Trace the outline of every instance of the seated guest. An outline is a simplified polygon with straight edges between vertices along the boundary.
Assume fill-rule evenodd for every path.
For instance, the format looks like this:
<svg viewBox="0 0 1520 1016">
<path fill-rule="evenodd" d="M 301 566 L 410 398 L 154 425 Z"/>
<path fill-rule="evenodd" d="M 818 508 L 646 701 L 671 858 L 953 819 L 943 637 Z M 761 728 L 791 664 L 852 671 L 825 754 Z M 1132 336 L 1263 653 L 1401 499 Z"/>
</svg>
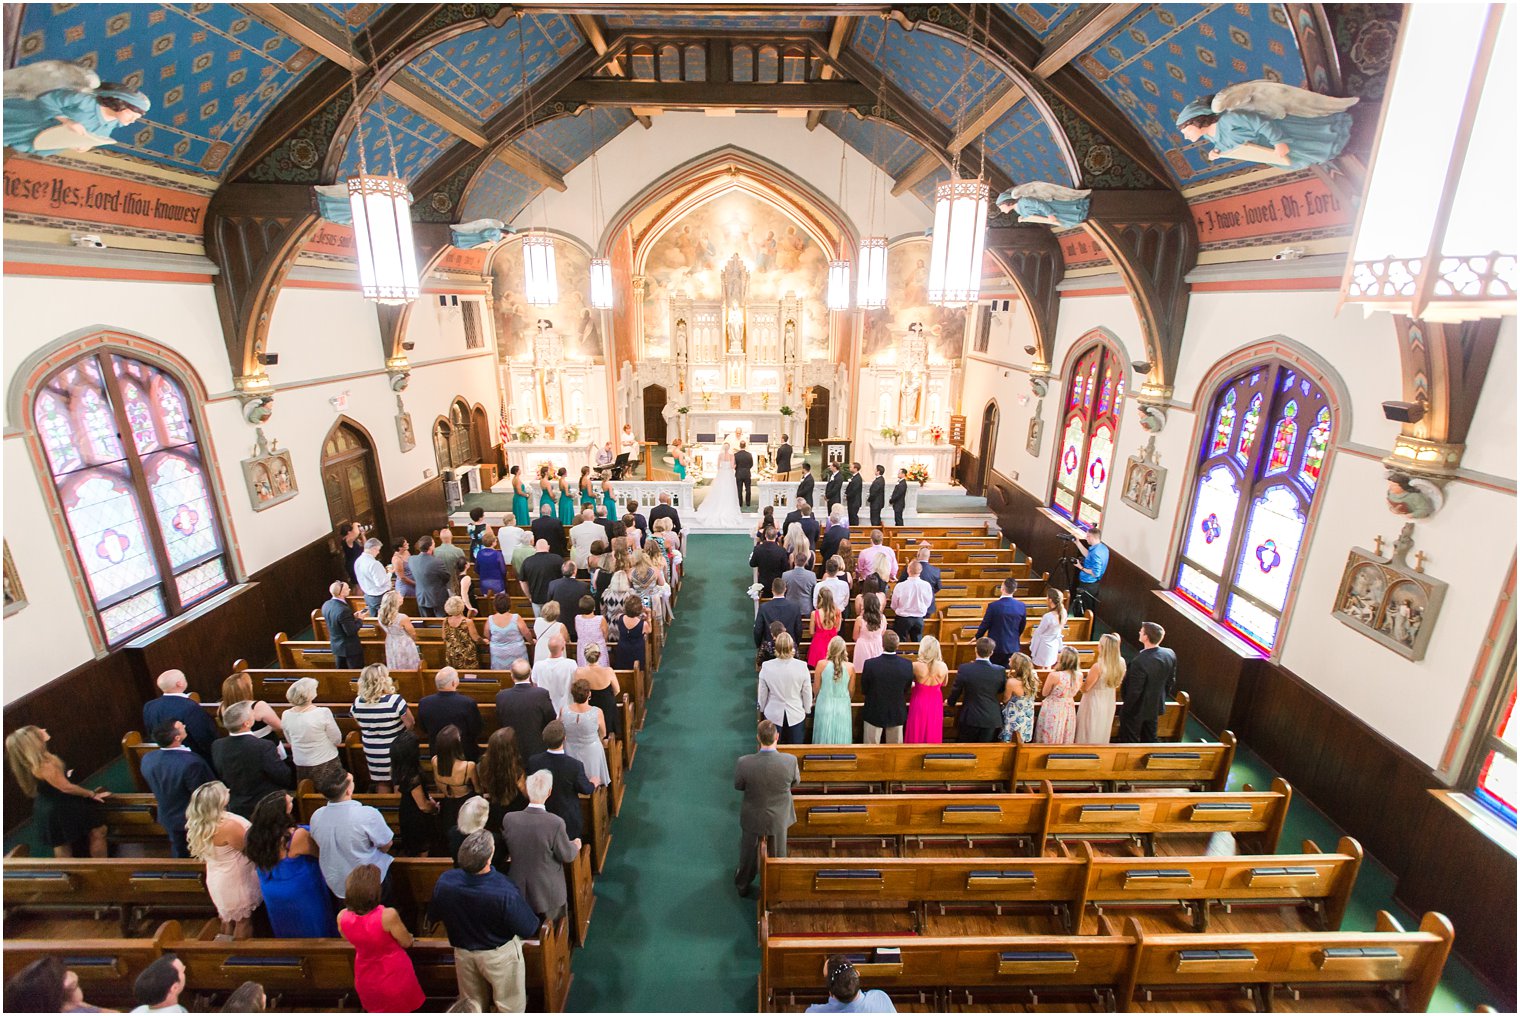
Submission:
<svg viewBox="0 0 1520 1016">
<path fill-rule="evenodd" d="M 772 621 L 779 621 L 784 625 L 794 644 L 799 644 L 801 640 L 803 614 L 798 605 L 785 597 L 785 581 L 778 575 L 769 586 L 772 598 L 760 604 L 756 613 L 753 629 L 755 645 L 759 648 Z"/>
<path fill-rule="evenodd" d="M 353 801 L 353 777 L 346 774 L 331 777 L 316 787 L 327 802 L 312 814 L 310 825 L 312 835 L 318 845 L 321 868 L 328 887 L 337 898 L 343 899 L 351 872 L 361 865 L 372 865 L 378 868 L 382 882 L 388 877 L 392 859 L 389 853 L 394 836 L 379 809 Z"/>
<path fill-rule="evenodd" d="M 285 735 L 289 742 L 298 782 L 304 779 L 319 780 L 326 772 L 343 770 L 337 753 L 344 741 L 330 708 L 313 704 L 320 686 L 314 678 L 304 677 L 292 683 L 285 695 L 291 706 L 283 716 Z"/>
<path fill-rule="evenodd" d="M 451 666 L 439 670 L 435 677 L 436 692 L 423 698 L 418 705 L 418 719 L 430 742 L 436 742 L 439 734 L 445 727 L 456 726 L 462 739 L 463 757 L 472 761 L 477 758 L 482 722 L 478 706 L 472 698 L 459 692 L 458 671 Z"/>
<path fill-rule="evenodd" d="M 519 764 L 542 751 L 542 731 L 558 714 L 549 692 L 532 684 L 528 662 L 519 659 L 513 663 L 510 673 L 510 683 L 495 696 L 497 723 L 513 731 L 519 754 Z"/>
<path fill-rule="evenodd" d="M 209 764 L 185 745 L 186 727 L 181 721 L 175 720 L 160 725 L 154 738 L 160 749 L 142 756 L 141 767 L 143 779 L 157 802 L 159 823 L 168 833 L 172 857 L 182 858 L 190 857 L 186 832 L 186 812 L 193 793 L 203 784 L 215 780 L 216 776 Z"/>
<path fill-rule="evenodd" d="M 810 1013 L 859 1012 L 866 1013 L 895 1013 L 896 1009 L 889 996 L 879 990 L 861 990 L 859 972 L 845 956 L 833 955 L 826 959 L 824 967 L 824 977 L 830 997 L 827 1002 L 809 1005 L 806 1011 Z"/>
<path fill-rule="evenodd" d="M 803 723 L 813 704 L 811 679 L 806 663 L 794 657 L 795 643 L 791 635 L 784 633 L 775 638 L 776 659 L 765 662 L 759 670 L 757 699 L 759 711 L 778 728 L 781 744 L 804 744 Z"/>
<path fill-rule="evenodd" d="M 140 1004 L 131 1012 L 158 1013 L 181 1013 L 189 1011 L 179 1001 L 186 985 L 185 965 L 174 953 L 167 953 L 155 960 L 141 972 L 133 983 L 133 996 Z"/>
<path fill-rule="evenodd" d="M 262 985 L 253 981 L 245 981 L 229 995 L 221 1011 L 225 1013 L 262 1013 L 267 1011 L 267 995 Z M 336 937 L 335 931 L 332 937 Z"/>
<path fill-rule="evenodd" d="M 548 638 L 549 657 L 534 664 L 532 678 L 534 684 L 548 693 L 555 709 L 556 716 L 570 701 L 570 688 L 577 665 L 575 660 L 565 656 L 566 643 L 562 635 L 557 632 Z"/>
<path fill-rule="evenodd" d="M 441 841 L 439 822 L 440 806 L 428 793 L 421 767 L 420 743 L 412 730 L 403 730 L 397 734 L 390 747 L 389 769 L 400 800 L 398 808 L 398 845 L 400 854 L 418 856 L 437 852 Z"/>
<path fill-rule="evenodd" d="M 338 918 L 339 932 L 355 949 L 353 982 L 361 1004 L 369 1012 L 415 1012 L 427 1001 L 406 950 L 410 948 L 414 939 L 397 911 L 383 905 L 382 870 L 372 863 L 354 866 L 344 880 L 343 891 L 337 894 L 346 903 Z"/>
<path fill-rule="evenodd" d="M 582 815 L 579 794 L 593 794 L 595 789 L 587 778 L 584 768 L 580 762 L 566 754 L 564 749 L 565 733 L 564 725 L 558 720 L 554 720 L 545 727 L 542 733 L 544 751 L 530 757 L 525 768 L 530 774 L 542 770 L 548 770 L 553 778 L 553 788 L 546 804 L 547 809 L 564 821 L 567 833 L 573 840 L 581 837 Z"/>
<path fill-rule="evenodd" d="M 497 594 L 506 592 L 506 562 L 501 551 L 498 547 L 498 535 L 488 531 L 482 536 L 482 547 L 473 555 L 479 590 L 484 593 Z"/>
<path fill-rule="evenodd" d="M 411 729 L 415 721 L 407 702 L 396 690 L 387 666 L 376 664 L 366 667 L 360 676 L 358 694 L 350 709 L 350 714 L 359 728 L 367 768 L 374 793 L 390 793 L 390 745 L 402 729 Z"/>
<path fill-rule="evenodd" d="M 198 788 L 192 796 L 187 812 L 186 829 L 190 854 L 205 862 L 205 886 L 220 919 L 222 935 L 237 939 L 249 938 L 252 933 L 251 916 L 263 901 L 257 871 L 243 852 L 250 820 L 226 810 L 229 800 L 228 788 L 221 782 L 211 781 Z"/>
<path fill-rule="evenodd" d="M 512 881 L 492 867 L 494 840 L 484 830 L 466 837 L 460 847 L 458 866 L 439 875 L 429 906 L 429 917 L 443 923 L 454 951 L 455 967 L 461 995 L 478 1004 L 482 1011 L 526 1012 L 526 973 L 522 953 L 522 941 L 538 934 L 539 921 Z"/>
<path fill-rule="evenodd" d="M 326 887 L 317 857 L 317 847 L 308 826 L 296 824 L 291 796 L 282 791 L 267 796 L 256 805 L 245 839 L 244 853 L 257 871 L 261 893 L 273 933 L 279 938 L 316 938 L 337 936 L 332 898 Z"/>
<path fill-rule="evenodd" d="M 246 817 L 263 797 L 276 791 L 290 789 L 294 786 L 291 769 L 282 761 L 274 743 L 254 735 L 252 729 L 254 719 L 252 705 L 247 702 L 238 702 L 223 709 L 223 722 L 230 736 L 217 740 L 213 750 L 213 765 L 230 792 L 230 811 Z"/>
<path fill-rule="evenodd" d="M 511 860 L 507 875 L 521 890 L 528 904 L 541 920 L 554 921 L 564 914 L 567 906 L 566 880 L 562 866 L 573 861 L 581 848 L 581 840 L 568 838 L 563 820 L 547 811 L 545 804 L 552 790 L 553 778 L 549 772 L 540 769 L 526 781 L 528 808 L 505 815 L 502 827 L 507 853 Z"/>
<path fill-rule="evenodd" d="M 185 745 L 205 760 L 210 761 L 212 744 L 217 736 L 214 722 L 199 704 L 189 697 L 186 677 L 182 670 L 164 671 L 157 679 L 160 696 L 147 702 L 143 708 L 143 732 L 151 736 L 165 723 L 175 721 L 183 722 L 186 732 Z"/>
</svg>

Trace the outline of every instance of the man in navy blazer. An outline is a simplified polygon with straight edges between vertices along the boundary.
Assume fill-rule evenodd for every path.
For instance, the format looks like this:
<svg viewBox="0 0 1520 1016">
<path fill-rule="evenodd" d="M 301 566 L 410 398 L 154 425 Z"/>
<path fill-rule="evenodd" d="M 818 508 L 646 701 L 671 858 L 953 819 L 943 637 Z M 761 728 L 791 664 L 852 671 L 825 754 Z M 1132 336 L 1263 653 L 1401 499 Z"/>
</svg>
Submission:
<svg viewBox="0 0 1520 1016">
<path fill-rule="evenodd" d="M 330 644 L 334 659 L 334 667 L 338 669 L 362 669 L 364 665 L 364 651 L 359 635 L 361 626 L 347 600 L 350 590 L 346 582 L 339 580 L 330 585 L 330 599 L 323 604 L 321 611 L 329 632 Z"/>
<path fill-rule="evenodd" d="M 187 731 L 182 721 L 172 720 L 158 726 L 153 735 L 160 750 L 144 754 L 141 764 L 142 777 L 157 801 L 159 824 L 167 831 L 173 858 L 189 858 L 186 828 L 186 814 L 191 797 L 200 786 L 217 778 L 207 762 L 185 745 Z"/>
<path fill-rule="evenodd" d="M 1017 588 L 1017 579 L 1010 577 L 1003 580 L 1001 597 L 988 605 L 975 637 L 990 636 L 997 646 L 991 656 L 991 663 L 1006 667 L 1012 654 L 1021 652 L 1021 638 L 1026 622 L 1027 608 L 1015 595 Z"/>
<path fill-rule="evenodd" d="M 946 704 L 954 706 L 964 695 L 964 701 L 957 719 L 957 737 L 960 742 L 983 743 L 997 741 L 1002 725 L 1001 704 L 1008 689 L 1009 678 L 1005 667 L 993 664 L 989 658 L 994 648 L 992 639 L 983 637 L 976 642 L 977 659 L 958 668 Z"/>
<path fill-rule="evenodd" d="M 542 737 L 545 750 L 531 757 L 525 769 L 528 776 L 540 770 L 548 770 L 553 778 L 553 787 L 545 808 L 565 821 L 566 836 L 571 839 L 581 839 L 583 824 L 579 795 L 593 793 L 594 787 L 587 778 L 583 764 L 563 750 L 565 735 L 563 723 L 556 719 L 545 726 Z"/>
<path fill-rule="evenodd" d="M 208 762 L 211 758 L 212 745 L 217 736 L 214 722 L 199 703 L 188 696 L 186 675 L 180 670 L 176 669 L 163 672 L 156 681 L 162 695 L 143 706 L 143 733 L 151 737 L 164 724 L 179 721 L 184 725 L 187 734 L 185 743 L 189 748 Z"/>
</svg>

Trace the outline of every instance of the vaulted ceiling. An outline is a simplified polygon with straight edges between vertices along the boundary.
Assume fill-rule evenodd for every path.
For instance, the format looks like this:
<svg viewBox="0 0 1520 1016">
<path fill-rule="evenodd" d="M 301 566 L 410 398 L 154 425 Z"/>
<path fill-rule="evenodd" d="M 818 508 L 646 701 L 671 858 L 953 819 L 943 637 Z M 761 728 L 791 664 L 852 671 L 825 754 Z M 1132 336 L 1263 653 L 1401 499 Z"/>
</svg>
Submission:
<svg viewBox="0 0 1520 1016">
<path fill-rule="evenodd" d="M 111 153 L 223 182 L 329 183 L 364 164 L 372 171 L 396 171 L 412 183 L 422 214 L 448 220 L 465 210 L 510 220 L 544 187 L 564 188 L 563 176 L 609 140 L 663 110 L 718 105 L 749 110 L 785 108 L 838 135 L 892 177 L 894 190 L 929 200 L 955 158 L 1000 186 L 1037 179 L 1105 189 L 1169 189 L 1241 170 L 1209 163 L 1170 126 L 1183 103 L 1236 81 L 1266 77 L 1304 86 L 1323 74 L 1325 45 L 1310 5 L 1222 4 L 747 5 L 715 15 L 711 6 L 639 4 L 599 6 L 531 2 L 524 4 L 30 4 L 8 24 L 7 61 L 16 65 L 49 58 L 76 61 L 150 94 L 154 109 Z M 1318 47 L 1301 53 L 1300 36 Z"/>
</svg>

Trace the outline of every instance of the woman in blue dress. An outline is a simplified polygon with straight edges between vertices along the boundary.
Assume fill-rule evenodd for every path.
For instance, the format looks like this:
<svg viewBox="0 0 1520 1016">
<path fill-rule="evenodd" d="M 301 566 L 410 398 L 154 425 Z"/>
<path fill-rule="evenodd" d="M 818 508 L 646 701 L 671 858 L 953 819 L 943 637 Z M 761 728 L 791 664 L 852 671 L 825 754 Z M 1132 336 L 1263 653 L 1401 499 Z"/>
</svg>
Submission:
<svg viewBox="0 0 1520 1016">
<path fill-rule="evenodd" d="M 62 125 L 82 137 L 86 135 L 108 139 L 114 129 L 134 123 L 144 115 L 151 105 L 146 95 L 116 83 L 105 83 L 93 90 L 59 88 L 44 92 L 34 98 L 8 97 L 3 100 L 3 145 L 18 152 L 43 154 L 63 150 L 55 147 L 38 149 L 35 143 L 39 134 Z"/>
<path fill-rule="evenodd" d="M 556 473 L 556 482 L 558 489 L 558 517 L 561 523 L 568 527 L 574 525 L 576 521 L 576 504 L 572 489 L 569 482 L 566 468 L 560 467 Z"/>
<path fill-rule="evenodd" d="M 685 452 L 680 439 L 676 439 L 671 445 L 670 449 L 673 460 L 673 471 L 678 479 L 685 480 L 687 473 L 687 464 L 684 456 Z"/>
<path fill-rule="evenodd" d="M 291 796 L 283 790 L 265 796 L 255 807 L 245 839 L 244 853 L 256 869 L 265 905 L 274 935 L 281 938 L 324 938 L 337 936 L 337 929 L 331 895 L 328 891 L 317 857 L 318 849 L 307 826 L 297 824 L 293 816 Z"/>
<path fill-rule="evenodd" d="M 509 469 L 513 494 L 513 513 L 517 527 L 526 528 L 531 524 L 530 514 L 531 502 L 528 490 L 522 479 L 520 466 L 514 465 Z"/>
</svg>

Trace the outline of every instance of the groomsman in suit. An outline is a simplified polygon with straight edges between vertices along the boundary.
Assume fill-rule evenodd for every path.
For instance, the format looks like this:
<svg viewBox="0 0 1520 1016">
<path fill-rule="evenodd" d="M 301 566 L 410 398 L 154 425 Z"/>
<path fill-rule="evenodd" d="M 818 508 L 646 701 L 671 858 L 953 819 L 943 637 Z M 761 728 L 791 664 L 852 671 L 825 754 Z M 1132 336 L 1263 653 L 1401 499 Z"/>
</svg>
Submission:
<svg viewBox="0 0 1520 1016">
<path fill-rule="evenodd" d="M 908 489 L 907 469 L 899 469 L 896 483 L 891 494 L 889 502 L 894 515 L 894 526 L 904 526 L 904 514 Z"/>
<path fill-rule="evenodd" d="M 793 449 L 787 436 L 783 435 L 775 454 L 775 469 L 780 474 L 784 474 L 790 471 Z"/>
<path fill-rule="evenodd" d="M 184 722 L 173 720 L 160 725 L 153 734 L 160 750 L 144 754 L 141 764 L 142 778 L 156 798 L 158 809 L 159 823 L 168 833 L 172 857 L 189 858 L 186 828 L 186 812 L 192 795 L 202 784 L 216 780 L 216 776 L 210 765 L 185 744 L 187 733 Z"/>
<path fill-rule="evenodd" d="M 1153 743 L 1157 737 L 1157 718 L 1163 710 L 1167 696 L 1175 691 L 1176 657 L 1174 651 L 1160 647 L 1165 635 L 1163 626 L 1152 622 L 1143 622 L 1138 635 L 1142 649 L 1128 666 L 1120 691 L 1123 704 L 1119 712 L 1120 726 L 1117 741 L 1127 743 Z"/>
<path fill-rule="evenodd" d="M 834 505 L 842 503 L 842 495 L 844 484 L 844 476 L 840 471 L 838 464 L 831 462 L 829 466 L 829 471 L 825 486 L 825 498 L 827 510 L 831 511 Z"/>
<path fill-rule="evenodd" d="M 862 501 L 863 483 L 860 471 L 861 467 L 859 462 L 851 463 L 851 470 L 845 490 L 845 496 L 849 519 L 849 523 L 852 527 L 860 525 L 859 516 Z"/>
<path fill-rule="evenodd" d="M 1001 702 L 1010 679 L 1005 669 L 990 662 L 996 644 L 991 638 L 983 637 L 976 641 L 977 659 L 958 668 L 947 699 L 947 705 L 954 706 L 964 694 L 965 701 L 958 715 L 957 728 L 959 741 L 969 743 L 984 743 L 996 741 L 1002 725 Z"/>
<path fill-rule="evenodd" d="M 821 531 L 820 523 L 813 513 L 809 500 L 799 498 L 794 503 L 795 507 L 785 518 L 779 531 L 783 538 L 790 530 L 790 526 L 795 522 L 800 525 L 809 542 L 810 547 L 816 545 Z"/>
<path fill-rule="evenodd" d="M 869 510 L 870 524 L 874 526 L 883 526 L 882 512 L 885 504 L 885 492 L 884 467 L 878 464 L 875 468 L 875 476 L 871 482 L 868 492 L 867 501 Z"/>
<path fill-rule="evenodd" d="M 795 500 L 811 502 L 814 494 L 815 482 L 810 463 L 804 461 L 802 465 L 803 475 L 797 488 Z"/>
<path fill-rule="evenodd" d="M 739 441 L 739 450 L 733 454 L 736 487 L 740 502 L 746 510 L 752 506 L 752 496 L 751 473 L 754 463 L 752 454 L 747 451 L 747 442 Z"/>
</svg>

